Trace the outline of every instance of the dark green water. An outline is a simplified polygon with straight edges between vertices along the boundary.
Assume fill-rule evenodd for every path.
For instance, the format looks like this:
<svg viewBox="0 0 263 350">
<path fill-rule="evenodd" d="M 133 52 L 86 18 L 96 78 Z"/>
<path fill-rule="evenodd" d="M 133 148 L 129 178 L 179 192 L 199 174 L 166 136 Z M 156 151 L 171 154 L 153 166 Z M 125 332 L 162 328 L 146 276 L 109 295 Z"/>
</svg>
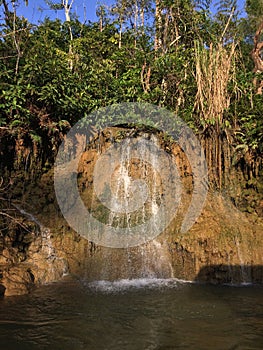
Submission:
<svg viewBox="0 0 263 350">
<path fill-rule="evenodd" d="M 6 350 L 43 349 L 55 350 L 60 349 L 71 349 L 75 350 L 84 349 L 118 349 L 122 350 L 159 349 L 184 349 L 203 350 L 208 349 L 219 350 L 236 349 L 241 350 L 263 349 L 263 286 L 234 287 L 226 286 L 213 286 L 184 283 L 173 280 L 142 280 L 115 282 L 116 283 L 102 282 L 90 284 L 70 280 L 45 286 L 34 291 L 31 295 L 16 297 L 11 297 L 0 300 L 0 349 Z"/>
</svg>

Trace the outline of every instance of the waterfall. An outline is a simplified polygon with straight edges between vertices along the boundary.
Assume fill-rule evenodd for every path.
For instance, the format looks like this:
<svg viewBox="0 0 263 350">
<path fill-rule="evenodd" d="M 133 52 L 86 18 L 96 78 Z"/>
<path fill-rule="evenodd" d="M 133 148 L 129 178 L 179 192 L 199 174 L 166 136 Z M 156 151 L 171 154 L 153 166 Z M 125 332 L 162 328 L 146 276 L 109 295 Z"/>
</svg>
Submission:
<svg viewBox="0 0 263 350">
<path fill-rule="evenodd" d="M 159 242 L 158 240 L 154 239 L 154 240 L 146 244 L 146 246 L 142 246 L 138 247 L 139 253 L 142 257 L 142 272 L 141 270 L 142 277 L 151 278 L 174 278 L 173 271 L 171 261 L 171 257 L 169 252 L 167 246 Z"/>
<path fill-rule="evenodd" d="M 251 283 L 251 279 L 252 280 L 250 271 L 248 271 L 248 268 L 247 268 L 244 260 L 242 251 L 240 245 L 239 239 L 236 237 L 235 236 L 235 241 L 237 249 L 237 255 L 240 262 L 241 278 L 241 282 L 242 284 Z"/>
<path fill-rule="evenodd" d="M 155 230 L 158 225 L 158 220 L 165 220 L 157 216 L 162 198 L 162 182 L 161 177 L 157 170 L 161 168 L 158 158 L 159 154 L 155 152 L 149 154 L 149 145 L 151 141 L 159 150 L 160 146 L 157 137 L 153 135 L 144 134 L 138 138 L 140 143 L 138 148 L 131 138 L 125 139 L 124 146 L 120 147 L 120 151 L 118 159 L 118 164 L 112 161 L 110 170 L 111 174 L 110 183 L 105 184 L 104 175 L 100 173 L 100 182 L 94 187 L 91 202 L 91 209 L 95 212 L 98 205 L 97 197 L 110 209 L 106 223 L 106 227 L 128 228 L 128 233 L 133 230 L 134 226 L 145 224 L 150 218 L 155 217 L 149 226 L 151 230 Z M 171 256 L 166 243 L 162 243 L 156 238 L 134 247 L 120 248 L 112 248 L 102 247 L 91 259 L 87 256 L 85 278 L 91 280 L 97 279 L 104 280 L 133 279 L 144 278 L 150 279 L 155 278 L 173 278 L 173 271 L 171 261 Z M 99 171 L 106 168 L 106 162 L 98 166 Z M 105 161 L 109 162 L 110 156 L 108 153 Z M 98 150 L 98 157 L 101 157 L 101 150 Z M 108 202 L 106 203 L 105 199 L 108 195 Z M 109 188 L 111 192 L 109 196 Z"/>
<path fill-rule="evenodd" d="M 47 257 L 47 260 L 53 260 L 56 258 L 56 254 L 55 249 L 51 240 L 51 234 L 50 229 L 44 226 L 33 214 L 26 211 L 15 204 L 12 205 L 24 216 L 30 221 L 33 222 L 39 227 L 41 236 L 42 244 L 42 250 L 46 253 Z"/>
<path fill-rule="evenodd" d="M 102 248 L 91 257 L 87 257 L 85 265 L 85 269 L 83 277 L 85 281 L 104 280 L 113 281 L 120 280 L 143 279 L 169 279 L 174 278 L 173 270 L 171 262 L 171 257 L 167 245 L 156 240 L 154 240 L 143 245 L 136 247 L 122 249 L 106 248 Z"/>
<path fill-rule="evenodd" d="M 27 217 L 30 221 L 34 222 L 38 227 L 39 225 L 40 230 L 42 230 L 43 226 L 37 218 L 32 214 L 19 207 L 19 206 L 13 203 L 12 204 L 23 216 Z"/>
<path fill-rule="evenodd" d="M 35 261 L 39 262 L 43 257 L 44 263 L 47 269 L 45 272 L 45 280 L 50 281 L 55 280 L 67 274 L 68 274 L 68 265 L 65 260 L 57 255 L 56 250 L 53 244 L 51 237 L 51 230 L 43 225 L 34 215 L 21 208 L 16 204 L 12 205 L 24 216 L 30 221 L 35 223 L 39 227 L 40 231 L 40 237 L 36 237 L 35 241 L 33 242 L 31 250 L 29 249 L 33 256 L 29 258 L 29 262 L 31 258 L 33 265 Z M 38 246 L 41 246 L 40 254 Z M 38 238 L 41 238 L 39 243 Z"/>
</svg>

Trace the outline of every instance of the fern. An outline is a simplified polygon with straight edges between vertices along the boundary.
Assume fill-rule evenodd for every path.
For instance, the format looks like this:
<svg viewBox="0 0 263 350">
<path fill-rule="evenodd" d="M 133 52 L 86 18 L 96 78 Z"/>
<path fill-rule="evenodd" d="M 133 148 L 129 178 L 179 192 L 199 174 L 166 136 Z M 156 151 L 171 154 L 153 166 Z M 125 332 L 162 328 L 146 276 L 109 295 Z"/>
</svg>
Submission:
<svg viewBox="0 0 263 350">
<path fill-rule="evenodd" d="M 193 3 L 193 4 L 196 8 L 198 10 L 206 12 L 209 11 L 210 6 L 212 2 L 212 0 L 194 0 Z"/>
<path fill-rule="evenodd" d="M 232 12 L 234 8 L 236 13 L 237 9 L 237 0 L 219 0 L 215 5 L 215 6 L 219 15 L 220 14 L 227 16 L 231 16 L 230 15 Z"/>
</svg>

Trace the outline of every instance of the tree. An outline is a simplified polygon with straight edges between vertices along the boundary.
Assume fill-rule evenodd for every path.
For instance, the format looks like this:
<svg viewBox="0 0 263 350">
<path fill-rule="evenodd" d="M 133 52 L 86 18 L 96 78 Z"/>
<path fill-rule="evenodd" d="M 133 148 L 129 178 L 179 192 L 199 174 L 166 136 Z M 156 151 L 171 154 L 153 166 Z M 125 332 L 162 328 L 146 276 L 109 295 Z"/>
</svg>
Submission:
<svg viewBox="0 0 263 350">
<path fill-rule="evenodd" d="M 69 66 L 72 71 L 73 68 L 73 46 L 72 48 L 73 36 L 71 23 L 71 19 L 70 12 L 71 12 L 74 1 L 75 0 L 61 0 L 58 2 L 57 2 L 50 0 L 45 0 L 45 2 L 49 5 L 51 9 L 58 10 L 64 10 L 65 17 L 66 23 L 67 23 L 70 37 L 69 54 Z"/>
<path fill-rule="evenodd" d="M 254 63 L 254 67 L 253 71 L 255 75 L 253 82 L 256 94 L 262 95 L 263 84 L 263 80 L 260 76 L 263 71 L 263 62 L 262 57 L 263 43 L 262 39 L 263 27 L 263 0 L 248 0 L 246 4 L 246 10 L 248 14 L 248 17 L 250 25 L 255 34 L 253 38 L 253 48 L 251 52 L 251 55 Z"/>
<path fill-rule="evenodd" d="M 135 46 L 136 46 L 136 42 L 137 38 L 140 34 L 145 32 L 146 20 L 146 16 L 151 13 L 152 9 L 152 0 L 117 0 L 115 4 L 111 7 L 111 12 L 115 19 L 116 17 L 119 28 L 119 49 L 122 45 L 122 35 L 124 30 L 127 29 L 133 33 Z"/>
<path fill-rule="evenodd" d="M 254 31 L 257 29 L 260 24 L 262 20 L 263 14 L 263 0 L 247 0 L 245 8 L 248 16 L 248 21 L 249 21 L 251 26 L 254 27 Z"/>
<path fill-rule="evenodd" d="M 96 14 L 99 19 L 100 29 L 101 33 L 103 29 L 107 22 L 107 13 L 105 5 L 99 5 L 96 9 Z"/>
<path fill-rule="evenodd" d="M 15 75 L 19 74 L 18 73 L 20 60 L 23 54 L 23 50 L 21 46 L 22 41 L 22 37 L 27 30 L 28 32 L 30 28 L 26 19 L 23 18 L 21 19 L 17 17 L 17 6 L 19 6 L 19 1 L 15 0 L 9 1 L 5 0 L 1 0 L 0 5 L 3 5 L 3 9 L 5 25 L 4 24 L 5 29 L 2 33 L 3 37 L 9 36 L 12 38 L 12 42 L 11 47 L 15 48 L 16 54 Z M 25 1 L 26 5 L 29 2 Z"/>
</svg>

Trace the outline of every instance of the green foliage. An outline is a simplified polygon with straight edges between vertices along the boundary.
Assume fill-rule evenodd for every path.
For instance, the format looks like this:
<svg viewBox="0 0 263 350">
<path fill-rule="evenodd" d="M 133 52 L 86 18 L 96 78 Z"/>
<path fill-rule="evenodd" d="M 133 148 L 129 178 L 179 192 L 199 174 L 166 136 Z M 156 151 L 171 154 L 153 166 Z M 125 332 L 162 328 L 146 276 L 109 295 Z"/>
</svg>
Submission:
<svg viewBox="0 0 263 350">
<path fill-rule="evenodd" d="M 237 0 L 221 0 L 216 3 L 218 13 L 221 14 L 225 14 L 223 15 L 229 16 L 233 10 L 237 8 Z"/>
<path fill-rule="evenodd" d="M 257 29 L 263 18 L 263 1 L 261 0 L 247 0 L 246 3 L 245 10 L 246 8 L 247 17 L 243 19 L 240 25 L 242 31 L 244 36 L 245 40 L 252 45 L 253 45 L 253 38 Z"/>
<path fill-rule="evenodd" d="M 62 10 L 63 8 L 63 6 L 62 2 L 57 3 L 57 2 L 49 0 L 45 0 L 46 3 L 51 9 L 56 10 Z"/>
<path fill-rule="evenodd" d="M 232 133 L 236 149 L 240 152 L 251 150 L 256 156 L 262 152 L 262 118 L 263 108 L 262 97 L 253 95 L 252 73 L 253 65 L 250 57 L 253 29 L 252 23 L 258 21 L 263 12 L 263 1 L 247 1 L 248 21 L 237 19 L 236 0 L 222 0 L 218 2 L 216 15 L 212 18 L 209 11 L 211 0 L 179 1 L 164 0 L 160 2 L 161 22 L 160 46 L 157 50 L 154 45 L 157 33 L 154 14 L 155 6 L 154 1 L 116 1 L 110 14 L 103 6 L 98 8 L 99 22 L 84 24 L 75 19 L 68 23 L 47 18 L 35 28 L 25 18 L 16 18 L 16 32 L 13 31 L 13 22 L 4 22 L 1 27 L 0 58 L 1 81 L 0 110 L 0 126 L 8 127 L 13 133 L 28 133 L 30 140 L 35 144 L 55 143 L 57 138 L 67 131 L 78 120 L 101 107 L 125 101 L 145 101 L 163 106 L 175 112 L 197 132 L 201 133 L 203 129 L 201 115 L 194 111 L 197 93 L 195 43 L 205 50 L 219 42 L 226 47 L 233 41 L 239 42 L 232 69 L 236 75 L 236 80 L 232 79 L 227 87 L 231 97 L 231 103 L 225 113 L 221 127 L 223 133 Z M 217 115 L 208 122 L 208 128 L 215 131 Z M 60 2 L 48 1 L 52 8 L 56 10 L 62 8 Z M 122 25 L 122 30 L 120 43 L 120 29 Z"/>
<path fill-rule="evenodd" d="M 193 1 L 194 4 L 197 9 L 205 12 L 208 12 L 210 8 L 210 6 L 212 2 L 212 0 L 197 0 Z"/>
<path fill-rule="evenodd" d="M 263 14 L 263 1 L 261 0 L 247 0 L 246 3 L 246 11 L 249 17 L 253 17 L 258 19 L 262 18 Z"/>
<path fill-rule="evenodd" d="M 257 95 L 252 97 L 252 99 L 247 96 L 245 96 L 239 101 L 237 106 L 238 110 L 238 116 L 237 114 L 239 128 L 238 126 L 236 133 L 238 144 L 236 149 L 242 150 L 244 153 L 250 150 L 252 152 L 256 154 L 263 154 L 263 122 L 262 118 L 263 110 L 263 99 L 261 95 Z"/>
</svg>

